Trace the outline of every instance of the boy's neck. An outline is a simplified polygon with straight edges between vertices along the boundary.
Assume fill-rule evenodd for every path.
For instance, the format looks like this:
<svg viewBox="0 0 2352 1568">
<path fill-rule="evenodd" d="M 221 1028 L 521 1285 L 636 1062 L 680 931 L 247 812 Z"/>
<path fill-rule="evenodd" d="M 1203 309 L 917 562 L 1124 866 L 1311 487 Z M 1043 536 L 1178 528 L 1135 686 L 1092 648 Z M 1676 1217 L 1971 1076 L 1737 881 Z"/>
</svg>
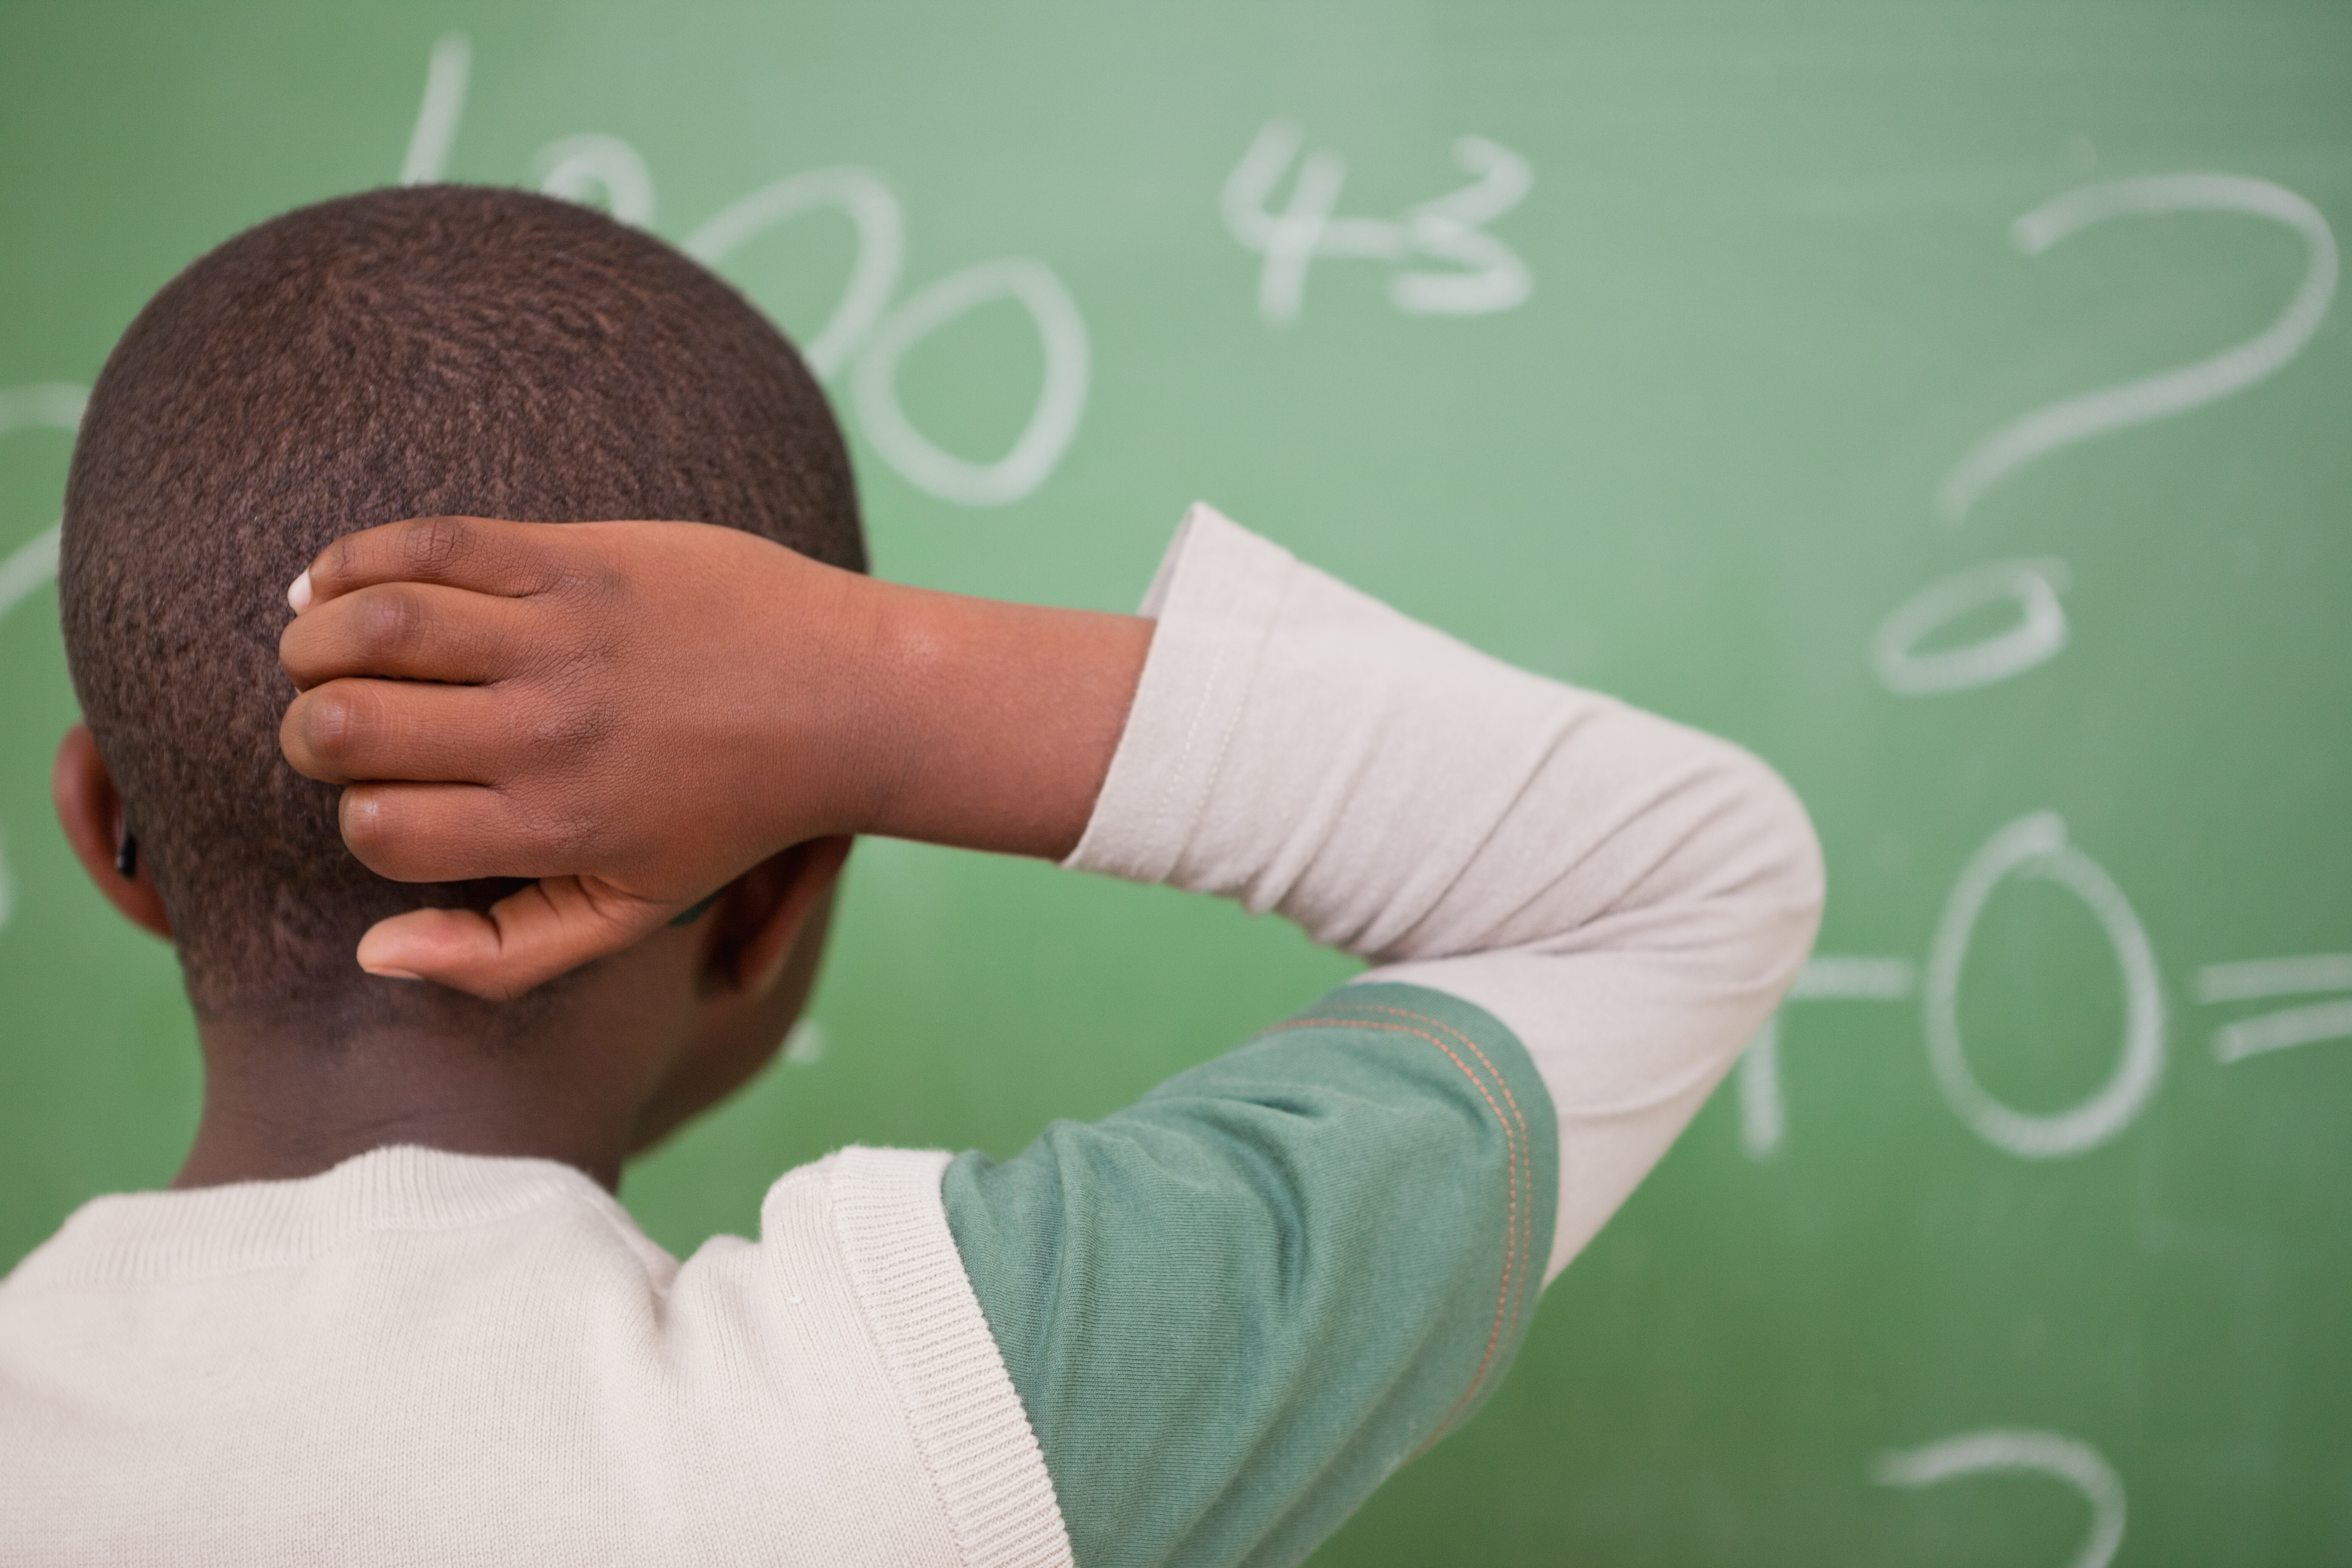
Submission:
<svg viewBox="0 0 2352 1568">
<path fill-rule="evenodd" d="M 460 1153 L 542 1158 L 571 1164 L 613 1190 L 635 1140 L 639 1088 L 599 1071 L 590 1031 L 566 1031 L 564 1071 L 550 1071 L 553 1050 L 525 1045 L 508 1050 L 415 1027 L 378 1028 L 330 1045 L 281 1029 L 240 1020 L 214 1019 L 201 1025 L 206 1073 L 203 1110 L 190 1152 L 173 1186 L 184 1188 L 311 1176 L 375 1148 L 408 1143 Z"/>
</svg>

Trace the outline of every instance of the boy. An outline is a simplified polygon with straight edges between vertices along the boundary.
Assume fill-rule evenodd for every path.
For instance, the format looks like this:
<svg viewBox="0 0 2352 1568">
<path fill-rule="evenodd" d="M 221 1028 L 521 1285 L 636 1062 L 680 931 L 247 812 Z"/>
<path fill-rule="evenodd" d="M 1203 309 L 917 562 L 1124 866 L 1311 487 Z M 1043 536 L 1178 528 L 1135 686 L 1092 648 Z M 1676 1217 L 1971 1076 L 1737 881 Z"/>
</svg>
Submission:
<svg viewBox="0 0 2352 1568">
<path fill-rule="evenodd" d="M 0 1286 L 0 1557 L 8 1562 L 1292 1563 L 1390 1473 L 1471 1413 L 1507 1364 L 1537 1296 L 1663 1152 L 1777 999 L 1811 942 L 1822 887 L 1804 814 L 1765 768 L 1723 742 L 1482 658 L 1194 508 L 1137 618 L 990 604 L 866 580 L 842 444 L 793 351 L 726 287 L 657 242 L 583 210 L 521 195 L 446 187 L 376 193 L 288 214 L 197 261 L 134 321 L 95 386 L 68 484 L 60 603 L 85 728 L 59 749 L 59 817 L 90 875 L 125 915 L 176 942 L 206 1055 L 205 1116 L 175 1190 L 92 1202 Z M 1014 1160 L 850 1148 L 775 1184 L 756 1241 L 718 1238 L 681 1264 L 653 1247 L 610 1196 L 625 1158 L 740 1085 L 773 1051 L 809 988 L 847 842 L 871 832 L 1016 854 L 1241 898 L 1381 967 L 1097 1125 L 1056 1124 Z"/>
</svg>

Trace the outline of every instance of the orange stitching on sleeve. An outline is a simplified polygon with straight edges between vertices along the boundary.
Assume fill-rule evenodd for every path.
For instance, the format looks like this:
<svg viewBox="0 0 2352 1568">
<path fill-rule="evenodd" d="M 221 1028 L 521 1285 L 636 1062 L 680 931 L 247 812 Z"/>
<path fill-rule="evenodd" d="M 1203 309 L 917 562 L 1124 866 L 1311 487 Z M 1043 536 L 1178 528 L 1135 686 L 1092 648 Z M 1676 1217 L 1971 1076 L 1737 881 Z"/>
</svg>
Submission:
<svg viewBox="0 0 2352 1568">
<path fill-rule="evenodd" d="M 1507 1079 L 1479 1047 L 1472 1037 L 1442 1022 L 1411 1011 L 1369 1003 L 1344 1002 L 1340 1005 L 1385 1014 L 1415 1021 L 1443 1031 L 1462 1043 L 1493 1074 L 1522 1131 L 1526 1129 L 1525 1120 L 1508 1087 Z"/>
<path fill-rule="evenodd" d="M 1423 1023 L 1453 1037 L 1467 1048 L 1494 1077 L 1518 1125 L 1522 1137 L 1528 1137 L 1527 1122 L 1504 1075 L 1492 1063 L 1471 1036 L 1443 1022 L 1412 1011 L 1372 1003 L 1343 1001 L 1339 1006 L 1389 1015 Z M 1529 1137 L 1526 1155 L 1530 1200 L 1526 1216 L 1526 1253 L 1532 1261 L 1532 1226 L 1536 1208 L 1532 1161 L 1532 1141 Z M 1515 1328 L 1521 1315 L 1527 1279 L 1532 1269 L 1522 1270 L 1511 1310 L 1511 1321 Z"/>
<path fill-rule="evenodd" d="M 1308 1017 L 1291 1020 L 1266 1031 L 1260 1038 L 1292 1030 L 1313 1027 L 1340 1027 L 1412 1035 L 1437 1047 L 1462 1073 L 1484 1099 L 1506 1139 L 1508 1199 L 1505 1258 L 1495 1317 L 1485 1351 L 1465 1390 L 1433 1429 L 1414 1457 L 1435 1442 L 1476 1394 L 1495 1356 L 1509 1310 L 1514 1282 L 1520 1275 L 1519 1262 L 1518 1142 L 1510 1121 L 1479 1077 L 1451 1047 L 1434 1036 L 1414 1027 L 1364 1019 Z"/>
<path fill-rule="evenodd" d="M 1324 1002 L 1342 1007 L 1388 1015 L 1423 1024 L 1454 1038 L 1471 1053 L 1494 1078 L 1518 1126 L 1522 1137 L 1528 1136 L 1527 1120 L 1509 1088 L 1507 1078 L 1484 1053 L 1473 1037 L 1437 1019 L 1407 1010 L 1372 1003 L 1348 1001 L 1333 1002 L 1328 996 Z M 1532 1258 L 1533 1192 L 1532 1141 L 1530 1137 L 1525 1152 L 1531 1199 L 1526 1220 L 1528 1252 Z M 1514 1303 L 1513 1319 L 1517 1318 L 1517 1302 Z M 1520 1278 L 1523 1289 L 1525 1274 Z"/>
</svg>

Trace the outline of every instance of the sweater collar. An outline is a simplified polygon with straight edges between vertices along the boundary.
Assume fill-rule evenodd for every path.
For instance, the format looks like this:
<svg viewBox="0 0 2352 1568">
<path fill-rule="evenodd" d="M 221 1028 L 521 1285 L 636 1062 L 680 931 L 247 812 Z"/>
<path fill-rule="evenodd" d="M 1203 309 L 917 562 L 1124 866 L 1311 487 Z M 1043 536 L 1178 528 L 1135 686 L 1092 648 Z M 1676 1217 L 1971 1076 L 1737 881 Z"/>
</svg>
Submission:
<svg viewBox="0 0 2352 1568">
<path fill-rule="evenodd" d="M 640 1230 L 616 1200 L 583 1173 L 554 1161 L 459 1154 L 409 1144 L 369 1150 L 312 1177 L 100 1196 L 79 1208 L 54 1237 L 25 1258 L 5 1282 L 16 1288 L 154 1283 L 305 1263 L 353 1237 L 370 1233 L 444 1231 L 488 1223 L 547 1205 L 584 1205 L 597 1211 L 664 1275 L 677 1265 Z"/>
</svg>

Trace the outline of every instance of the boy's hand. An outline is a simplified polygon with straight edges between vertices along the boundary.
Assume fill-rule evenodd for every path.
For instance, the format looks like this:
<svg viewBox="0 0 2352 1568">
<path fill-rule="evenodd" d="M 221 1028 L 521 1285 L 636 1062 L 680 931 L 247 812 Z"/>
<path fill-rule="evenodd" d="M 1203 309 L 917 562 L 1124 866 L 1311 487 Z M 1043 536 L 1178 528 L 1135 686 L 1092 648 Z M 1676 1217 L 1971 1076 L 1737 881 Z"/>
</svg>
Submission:
<svg viewBox="0 0 2352 1568">
<path fill-rule="evenodd" d="M 539 879 L 488 911 L 419 910 L 379 922 L 361 942 L 361 964 L 502 999 L 644 937 L 779 849 L 822 836 L 870 832 L 1057 858 L 1076 844 L 1107 768 L 1149 643 L 1148 622 L 995 604 L 876 583 L 736 530 L 671 521 L 535 524 L 440 517 L 371 528 L 331 544 L 289 594 L 298 614 L 281 637 L 281 661 L 299 691 L 280 726 L 284 753 L 299 773 L 344 786 L 340 819 L 349 847 L 379 875 L 424 882 L 499 876 Z"/>
<path fill-rule="evenodd" d="M 854 590 L 861 581 L 738 531 L 689 524 L 530 525 L 468 519 L 425 519 L 372 529 L 330 545 L 289 595 L 299 613 L 281 636 L 281 662 L 300 692 L 281 722 L 281 746 L 298 772 L 344 786 L 340 818 L 347 845 L 379 875 L 414 882 L 506 875 L 542 879 L 488 911 L 419 910 L 381 922 L 363 938 L 358 958 L 372 972 L 434 978 L 484 995 L 505 996 L 639 939 L 783 845 L 853 827 L 862 783 L 843 714 L 871 627 Z"/>
</svg>

